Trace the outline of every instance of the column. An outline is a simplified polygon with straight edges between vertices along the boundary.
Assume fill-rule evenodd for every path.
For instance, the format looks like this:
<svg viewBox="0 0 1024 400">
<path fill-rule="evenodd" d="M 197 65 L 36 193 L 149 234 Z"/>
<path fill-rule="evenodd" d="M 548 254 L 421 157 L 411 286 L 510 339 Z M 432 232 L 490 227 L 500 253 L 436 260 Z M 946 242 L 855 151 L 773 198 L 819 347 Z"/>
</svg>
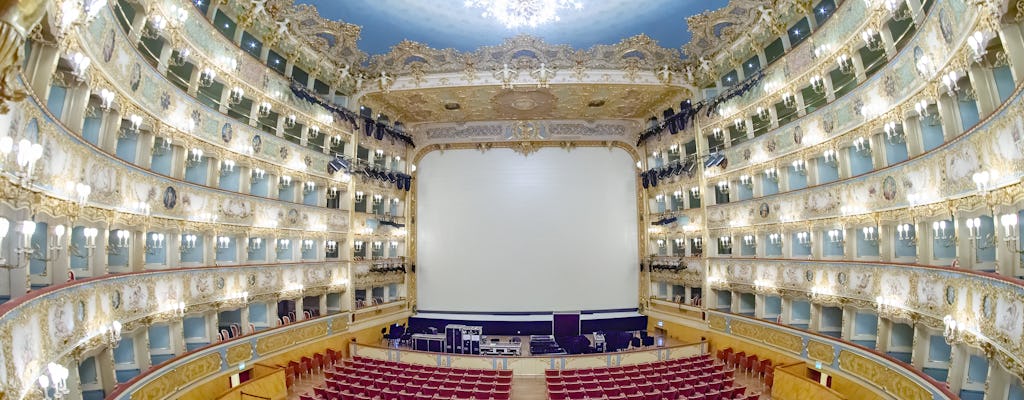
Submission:
<svg viewBox="0 0 1024 400">
<path fill-rule="evenodd" d="M 207 185 L 213 187 L 219 187 L 219 183 L 221 176 L 221 171 L 223 160 L 210 157 L 208 163 L 210 170 L 208 174 Z"/>
<path fill-rule="evenodd" d="M 88 86 L 83 84 L 69 88 L 68 98 L 66 108 L 62 119 L 67 126 L 81 135 L 84 122 L 85 113 L 88 107 L 89 99 L 91 91 Z"/>
<path fill-rule="evenodd" d="M 872 171 L 883 166 L 887 165 L 885 154 L 885 138 L 884 134 L 877 134 L 872 131 L 867 138 L 871 148 Z"/>
<path fill-rule="evenodd" d="M 878 30 L 881 38 L 883 42 L 885 52 L 885 56 L 887 60 L 891 60 L 896 55 L 897 51 L 895 47 L 895 42 L 890 29 L 887 29 L 884 25 Z"/>
<path fill-rule="evenodd" d="M 32 90 L 36 93 L 44 105 L 49 94 L 49 88 L 60 57 L 60 50 L 50 46 L 34 43 L 33 51 L 35 64 L 33 69 L 26 71 L 32 73 L 28 77 Z"/>
<path fill-rule="evenodd" d="M 963 129 L 959 120 L 954 99 L 947 95 L 941 95 L 937 102 L 937 106 L 941 122 L 944 139 L 947 140 L 960 134 Z"/>
<path fill-rule="evenodd" d="M 856 81 L 859 83 L 866 81 L 866 72 L 863 60 L 859 51 L 855 50 L 851 52 L 850 57 L 853 63 L 854 68 L 854 72 L 856 76 Z"/>
<path fill-rule="evenodd" d="M 1009 65 L 1013 74 L 1015 82 L 1018 82 L 1024 78 L 1024 36 L 1019 25 L 1001 25 L 998 34 L 1001 42 L 1009 61 Z M 909 0 L 912 1 L 920 1 L 918 0 Z"/>
<path fill-rule="evenodd" d="M 162 75 L 166 75 L 169 65 L 169 60 L 171 56 L 174 49 L 171 43 L 167 41 L 162 39 L 157 39 L 162 41 L 164 45 L 162 46 L 160 54 L 158 56 L 158 63 L 156 67 L 157 71 Z"/>
<path fill-rule="evenodd" d="M 904 117 L 902 121 L 904 136 L 908 152 L 908 156 L 911 158 L 924 153 L 922 133 L 920 125 L 921 121 L 919 116 L 913 116 L 908 118 Z"/>
<path fill-rule="evenodd" d="M 985 117 L 994 111 L 1000 103 L 997 90 L 995 87 L 995 81 L 991 69 L 973 63 L 968 69 L 968 76 L 975 93 L 980 117 Z"/>
</svg>

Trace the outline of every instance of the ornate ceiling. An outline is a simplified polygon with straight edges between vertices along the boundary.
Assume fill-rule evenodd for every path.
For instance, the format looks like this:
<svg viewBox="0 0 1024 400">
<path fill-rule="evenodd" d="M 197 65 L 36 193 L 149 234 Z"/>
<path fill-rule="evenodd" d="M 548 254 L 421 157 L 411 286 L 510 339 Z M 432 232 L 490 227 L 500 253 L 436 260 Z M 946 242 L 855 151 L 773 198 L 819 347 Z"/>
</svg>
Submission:
<svg viewBox="0 0 1024 400">
<path fill-rule="evenodd" d="M 613 44 L 624 38 L 642 34 L 649 36 L 666 48 L 678 49 L 690 39 L 686 23 L 687 17 L 722 8 L 727 4 L 728 0 L 645 0 L 640 8 L 635 0 L 582 0 L 582 10 L 564 9 L 558 11 L 559 21 L 530 28 L 509 29 L 489 17 L 482 17 L 482 9 L 465 7 L 462 0 L 423 1 L 395 0 L 297 0 L 298 3 L 314 5 L 323 17 L 362 26 L 362 35 L 357 45 L 369 54 L 381 54 L 389 52 L 391 47 L 405 40 L 417 41 L 438 49 L 450 48 L 463 52 L 473 51 L 481 47 L 497 45 L 506 38 L 523 34 L 538 37 L 549 43 L 569 45 L 573 48 L 584 49 L 600 44 Z"/>
<path fill-rule="evenodd" d="M 679 86 L 652 85 L 581 84 L 577 85 L 552 85 L 546 88 L 529 85 L 507 88 L 499 86 L 485 86 L 434 88 L 369 93 L 364 98 L 366 103 L 375 105 L 409 125 L 430 122 L 451 122 L 519 120 L 577 119 L 584 120 L 641 119 L 649 117 L 649 111 L 688 92 Z"/>
</svg>

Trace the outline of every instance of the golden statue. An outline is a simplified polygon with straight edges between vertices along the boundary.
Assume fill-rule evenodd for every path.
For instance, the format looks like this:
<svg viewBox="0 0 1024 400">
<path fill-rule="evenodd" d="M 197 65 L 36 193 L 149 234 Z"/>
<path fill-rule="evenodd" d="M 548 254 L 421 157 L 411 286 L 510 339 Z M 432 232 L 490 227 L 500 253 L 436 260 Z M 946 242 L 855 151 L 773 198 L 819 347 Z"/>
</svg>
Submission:
<svg viewBox="0 0 1024 400">
<path fill-rule="evenodd" d="M 44 0 L 0 0 L 0 113 L 7 113 L 9 109 L 8 102 L 12 101 L 16 102 L 22 100 L 27 95 L 24 91 L 15 89 L 11 82 L 21 67 L 21 60 L 23 56 L 23 46 L 29 32 L 39 23 L 46 11 L 48 2 Z"/>
</svg>

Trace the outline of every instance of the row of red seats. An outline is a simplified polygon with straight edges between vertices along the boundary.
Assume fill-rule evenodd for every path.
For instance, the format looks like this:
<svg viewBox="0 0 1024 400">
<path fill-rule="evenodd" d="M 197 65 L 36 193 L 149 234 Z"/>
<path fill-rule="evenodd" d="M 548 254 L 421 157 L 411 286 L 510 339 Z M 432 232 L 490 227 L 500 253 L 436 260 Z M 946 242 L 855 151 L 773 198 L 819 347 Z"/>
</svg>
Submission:
<svg viewBox="0 0 1024 400">
<path fill-rule="evenodd" d="M 402 370 L 401 367 L 373 367 L 345 365 L 332 372 L 339 375 L 360 376 L 396 376 L 408 380 L 433 380 L 437 381 L 446 380 L 470 381 L 475 380 L 511 379 L 511 375 L 499 375 L 497 371 L 475 372 L 461 373 L 441 371 L 412 371 Z"/>
<path fill-rule="evenodd" d="M 286 387 L 291 388 L 297 380 L 299 380 L 304 375 L 310 378 L 314 372 L 319 372 L 336 363 L 342 360 L 342 354 L 332 349 L 328 349 L 323 353 L 316 353 L 309 357 L 301 357 L 298 361 L 294 360 L 290 361 L 287 365 L 278 365 L 286 369 Z"/>
<path fill-rule="evenodd" d="M 573 400 L 591 398 L 638 400 L 653 400 L 685 398 L 698 398 L 703 400 L 742 399 L 751 397 L 745 394 L 746 388 L 742 386 L 733 386 L 732 370 L 725 370 L 723 365 L 714 363 L 705 355 L 675 360 L 667 360 L 637 365 L 587 369 L 583 371 L 579 370 L 564 370 L 546 371 L 546 382 L 550 399 L 561 400 Z"/>
<path fill-rule="evenodd" d="M 657 390 L 644 393 L 638 392 L 628 393 L 604 388 L 588 389 L 577 391 L 562 391 L 549 393 L 549 400 L 572 400 L 595 399 L 619 400 L 692 400 L 756 399 L 760 396 L 754 393 L 745 394 L 745 387 L 732 387 L 724 390 L 704 393 L 688 392 L 682 389 L 670 388 L 666 390 Z"/>
<path fill-rule="evenodd" d="M 770 390 L 773 385 L 774 377 L 774 363 L 769 359 L 760 360 L 756 354 L 752 354 L 748 355 L 741 351 L 737 353 L 731 347 L 716 351 L 716 359 L 742 372 L 750 374 L 759 379 L 761 383 Z"/>
<path fill-rule="evenodd" d="M 706 392 L 709 390 L 720 390 L 724 387 L 728 387 L 732 386 L 734 382 L 733 378 L 722 379 L 695 381 L 690 381 L 681 379 L 671 380 L 617 380 L 593 382 L 553 383 L 548 383 L 547 387 L 549 391 L 567 390 L 572 391 L 596 388 L 636 388 L 637 391 L 646 392 L 655 389 L 664 391 L 670 388 L 684 388 L 689 387 L 696 388 L 698 392 Z"/>
<path fill-rule="evenodd" d="M 363 357 L 357 357 L 325 370 L 325 384 L 314 388 L 313 394 L 304 394 L 303 400 L 323 399 L 328 400 L 355 400 L 370 399 L 393 400 L 482 399 L 507 400 L 510 396 L 512 371 L 502 371 L 415 365 L 398 362 L 372 359 Z"/>
<path fill-rule="evenodd" d="M 399 383 L 394 381 L 378 380 L 369 380 L 364 377 L 347 377 L 343 380 L 336 380 L 329 378 L 325 380 L 326 387 L 344 391 L 345 388 L 354 387 L 373 388 L 377 390 L 391 390 L 397 392 L 404 390 L 413 393 L 424 392 L 429 393 L 433 393 L 439 390 L 452 389 L 468 389 L 480 391 L 511 391 L 511 383 L 485 382 L 466 382 L 444 381 L 441 382 L 429 381 L 425 384 L 418 382 L 413 382 Z"/>
<path fill-rule="evenodd" d="M 664 360 L 641 364 L 618 366 L 576 369 L 554 370 L 545 370 L 545 376 L 583 376 L 607 373 L 611 374 L 624 373 L 628 374 L 633 373 L 647 374 L 670 369 L 676 369 L 699 368 L 712 365 L 713 361 L 707 355 L 700 355 L 691 357 L 669 360 Z"/>
<path fill-rule="evenodd" d="M 654 372 L 647 375 L 629 375 L 601 374 L 582 376 L 552 376 L 546 377 L 547 384 L 565 384 L 579 382 L 585 383 L 595 381 L 618 381 L 629 380 L 637 383 L 649 381 L 671 380 L 669 381 L 681 380 L 688 384 L 694 384 L 699 381 L 721 380 L 733 378 L 734 370 L 724 370 L 722 365 L 718 365 L 696 369 Z"/>
</svg>

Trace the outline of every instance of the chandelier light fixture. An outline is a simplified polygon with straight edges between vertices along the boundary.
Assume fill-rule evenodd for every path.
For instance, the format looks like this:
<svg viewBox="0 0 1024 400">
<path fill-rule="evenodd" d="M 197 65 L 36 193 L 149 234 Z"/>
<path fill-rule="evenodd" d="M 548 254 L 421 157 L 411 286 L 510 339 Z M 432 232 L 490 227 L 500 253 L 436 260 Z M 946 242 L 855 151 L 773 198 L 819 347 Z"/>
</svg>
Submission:
<svg viewBox="0 0 1024 400">
<path fill-rule="evenodd" d="M 561 21 L 557 11 L 564 9 L 582 10 L 583 2 L 571 0 L 466 0 L 464 4 L 468 8 L 480 8 L 484 10 L 482 14 L 483 17 L 496 19 L 508 29 L 523 27 L 529 27 L 533 28 L 547 23 Z"/>
</svg>

